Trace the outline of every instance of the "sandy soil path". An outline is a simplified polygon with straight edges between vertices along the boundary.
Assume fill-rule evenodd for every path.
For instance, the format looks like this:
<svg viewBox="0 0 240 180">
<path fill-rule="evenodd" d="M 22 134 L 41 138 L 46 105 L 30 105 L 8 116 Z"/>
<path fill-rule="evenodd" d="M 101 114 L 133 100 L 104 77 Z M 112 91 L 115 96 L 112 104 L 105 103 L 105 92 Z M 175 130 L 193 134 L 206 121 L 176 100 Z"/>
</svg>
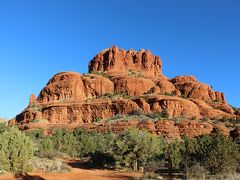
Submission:
<svg viewBox="0 0 240 180">
<path fill-rule="evenodd" d="M 71 168 L 71 172 L 67 173 L 53 173 L 33 172 L 22 175 L 15 176 L 11 174 L 0 175 L 0 180 L 131 180 L 141 175 L 142 174 L 136 173 L 127 173 L 119 172 L 112 170 L 99 170 L 91 169 Z"/>
</svg>

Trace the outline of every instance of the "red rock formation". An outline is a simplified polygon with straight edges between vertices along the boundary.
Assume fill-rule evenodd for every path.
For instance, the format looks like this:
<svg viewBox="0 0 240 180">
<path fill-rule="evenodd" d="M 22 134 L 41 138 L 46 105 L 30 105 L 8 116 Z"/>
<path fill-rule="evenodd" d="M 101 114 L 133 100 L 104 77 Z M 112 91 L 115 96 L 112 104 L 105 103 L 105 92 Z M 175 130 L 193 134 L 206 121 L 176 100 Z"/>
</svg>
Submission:
<svg viewBox="0 0 240 180">
<path fill-rule="evenodd" d="M 220 119 L 224 118 L 224 117 L 228 119 L 235 118 L 235 115 L 234 114 L 225 112 L 219 109 L 215 109 L 205 102 L 205 101 L 197 99 L 189 99 L 193 102 L 198 106 L 200 113 L 202 117 L 206 117 L 210 119 Z"/>
<path fill-rule="evenodd" d="M 89 66 L 89 72 L 94 71 L 104 71 L 115 74 L 119 74 L 128 73 L 130 69 L 131 70 L 135 72 L 140 72 L 145 75 L 148 76 L 158 76 L 162 74 L 162 63 L 160 58 L 151 54 L 152 53 L 148 50 L 141 50 L 137 52 L 136 52 L 132 50 L 126 51 L 115 46 L 112 47 L 103 51 L 98 54 L 90 61 Z"/>
<path fill-rule="evenodd" d="M 195 118 L 200 118 L 202 117 L 199 110 L 198 106 L 192 102 L 188 100 L 182 98 L 169 96 L 160 95 L 151 98 L 150 96 L 147 101 L 150 105 L 150 108 L 152 112 L 160 112 L 164 110 L 166 110 L 168 113 L 170 118 L 182 116 L 184 116 L 188 118 L 197 117 Z"/>
<path fill-rule="evenodd" d="M 208 102 L 209 105 L 215 109 L 221 110 L 222 111 L 228 114 L 234 115 L 234 111 L 232 107 L 227 104 L 224 103 L 224 104 L 220 102 Z"/>
<path fill-rule="evenodd" d="M 203 122 L 184 120 L 180 123 L 176 123 L 171 120 L 157 120 L 156 122 L 147 120 L 143 121 L 136 120 L 129 120 L 131 121 L 120 120 L 107 123 L 108 122 L 102 123 L 82 123 L 84 124 L 78 123 L 63 124 L 59 123 L 57 124 L 52 124 L 34 123 L 30 123 L 20 126 L 21 129 L 25 129 L 42 128 L 49 132 L 50 132 L 55 128 L 66 128 L 70 130 L 75 130 L 73 129 L 79 128 L 84 129 L 88 131 L 107 132 L 121 133 L 131 128 L 137 128 L 145 130 L 151 133 L 165 138 L 172 139 L 178 139 L 182 137 L 187 136 L 191 138 L 197 137 L 205 134 L 209 134 L 215 130 L 213 129 L 219 129 L 224 135 L 229 136 L 229 134 L 236 140 L 240 140 L 240 132 L 239 127 L 229 133 L 229 129 L 222 125 L 213 125 L 207 122 Z"/>
<path fill-rule="evenodd" d="M 195 77 L 191 76 L 177 76 L 177 77 L 171 80 L 171 81 L 175 86 L 182 94 L 183 95 L 190 98 L 200 99 L 206 101 L 211 101 L 209 102 L 215 101 L 225 103 L 225 101 L 224 94 L 220 92 L 214 92 L 210 86 L 209 85 L 198 82 Z"/>
<path fill-rule="evenodd" d="M 215 126 L 214 124 L 214 129 L 216 129 L 220 131 L 220 132 L 226 136 L 229 136 L 230 134 L 230 129 L 225 126 L 221 124 L 216 124 Z"/>
<path fill-rule="evenodd" d="M 38 98 L 39 103 L 48 104 L 46 103 L 51 103 L 59 101 L 63 102 L 68 100 L 77 101 L 81 101 L 85 99 L 86 95 L 84 89 L 84 85 L 80 74 L 79 73 L 71 72 L 64 72 L 56 74 L 53 78 L 50 79 L 50 80 L 40 93 L 39 97 Z"/>
<path fill-rule="evenodd" d="M 117 93 L 125 93 L 132 96 L 138 96 L 143 95 L 143 94 L 148 92 L 149 90 L 155 86 L 155 83 L 150 80 L 144 78 L 138 77 L 140 78 L 134 77 L 130 77 L 126 76 L 128 77 L 115 77 L 111 79 L 114 83 L 115 91 Z M 142 88 L 139 88 L 140 87 Z"/>
<path fill-rule="evenodd" d="M 52 123 L 59 123 L 57 122 L 66 123 L 91 123 L 96 121 L 99 119 L 104 119 L 109 118 L 117 114 L 130 114 L 139 108 L 136 103 L 132 101 L 127 99 L 117 100 L 110 101 L 108 100 L 100 102 L 86 103 L 65 103 L 53 104 L 46 106 L 42 109 L 42 112 L 36 111 L 36 109 L 31 108 L 26 110 L 22 113 L 16 117 L 18 123 L 26 123 L 31 122 L 37 119 L 37 113 L 41 113 L 41 119 L 45 119 Z"/>
<path fill-rule="evenodd" d="M 139 106 L 139 108 L 143 110 L 143 112 L 148 113 L 152 112 L 151 111 L 150 107 L 150 103 L 149 105 L 144 98 L 140 98 L 132 100 Z"/>
<path fill-rule="evenodd" d="M 100 75 L 91 74 L 87 74 L 89 75 L 82 76 L 82 78 L 84 86 L 84 91 L 87 98 L 90 99 L 96 98 L 104 94 L 113 94 L 114 92 L 114 83 L 109 79 Z"/>
<path fill-rule="evenodd" d="M 156 125 L 156 133 L 161 136 L 169 138 L 179 138 L 180 136 L 180 132 L 177 126 L 175 126 L 175 122 L 174 121 L 164 120 L 159 120 L 155 123 Z"/>
<path fill-rule="evenodd" d="M 200 123 L 196 121 L 183 121 L 178 124 L 177 125 L 177 126 L 179 129 L 181 136 L 185 136 L 185 135 L 189 137 L 195 137 L 205 134 L 210 134 L 212 132 L 213 128 L 214 127 L 210 124 L 206 122 Z"/>
<path fill-rule="evenodd" d="M 155 134 L 170 138 L 179 137 L 185 135 L 193 137 L 212 132 L 213 127 L 210 123 L 202 123 L 192 120 L 194 119 L 198 120 L 202 118 L 207 117 L 210 122 L 212 119 L 233 118 L 240 117 L 240 112 L 233 110 L 230 106 L 226 104 L 223 93 L 213 91 L 209 85 L 198 82 L 194 76 L 180 76 L 170 79 L 162 75 L 162 64 L 160 58 L 151 54 L 150 51 L 141 50 L 138 52 L 131 50 L 127 51 L 113 47 L 97 54 L 89 64 L 89 74 L 82 75 L 74 72 L 65 72 L 59 73 L 52 77 L 45 87 L 42 90 L 37 99 L 33 94 L 30 98 L 29 106 L 13 120 L 8 124 L 22 124 L 22 126 L 31 125 L 36 121 L 48 123 L 49 126 L 56 126 L 59 124 L 65 124 L 65 126 L 71 126 L 75 124 L 89 130 L 96 129 L 100 131 L 106 131 L 110 129 L 117 132 L 121 132 L 131 126 L 143 129 Z M 118 114 L 123 115 L 133 114 L 137 112 L 150 113 L 163 112 L 167 113 L 170 119 L 181 117 L 187 120 L 177 124 L 172 120 L 158 120 L 154 122 L 140 118 L 130 122 L 123 121 L 119 121 L 109 124 L 104 121 Z M 214 126 L 226 134 L 230 134 L 224 126 Z M 101 124 L 94 124 L 100 120 Z"/>
<path fill-rule="evenodd" d="M 36 105 L 37 101 L 37 96 L 36 98 L 35 94 L 32 94 L 30 97 L 29 102 L 29 106 L 33 106 Z"/>
<path fill-rule="evenodd" d="M 175 87 L 167 78 L 163 76 L 158 76 L 160 77 L 155 77 L 154 81 L 156 85 L 153 89 L 153 92 L 156 93 L 161 94 L 163 95 L 167 93 L 172 94 L 178 96 L 182 95 L 181 94 L 180 91 L 178 91 Z"/>
</svg>

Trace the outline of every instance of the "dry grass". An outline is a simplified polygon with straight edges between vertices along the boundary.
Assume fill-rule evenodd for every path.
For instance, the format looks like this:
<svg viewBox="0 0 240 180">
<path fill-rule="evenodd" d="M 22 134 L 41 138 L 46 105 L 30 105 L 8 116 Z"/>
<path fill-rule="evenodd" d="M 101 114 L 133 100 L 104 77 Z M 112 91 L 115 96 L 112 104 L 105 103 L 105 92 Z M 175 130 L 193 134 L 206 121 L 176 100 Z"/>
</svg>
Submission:
<svg viewBox="0 0 240 180">
<path fill-rule="evenodd" d="M 70 166 L 69 166 L 62 161 L 63 160 L 55 159 L 39 158 L 35 157 L 31 162 L 32 167 L 33 165 L 33 170 L 36 171 L 46 172 L 50 172 L 65 173 L 70 171 Z"/>
</svg>

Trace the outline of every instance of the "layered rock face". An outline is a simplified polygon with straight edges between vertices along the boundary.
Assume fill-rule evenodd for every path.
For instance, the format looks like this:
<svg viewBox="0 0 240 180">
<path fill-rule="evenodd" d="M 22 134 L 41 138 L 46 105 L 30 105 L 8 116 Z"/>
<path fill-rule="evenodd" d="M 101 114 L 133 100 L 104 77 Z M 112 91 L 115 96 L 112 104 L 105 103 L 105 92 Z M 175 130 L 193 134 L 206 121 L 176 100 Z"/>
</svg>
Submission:
<svg viewBox="0 0 240 180">
<path fill-rule="evenodd" d="M 45 104 L 58 101 L 69 100 L 73 100 L 80 101 L 84 100 L 86 96 L 84 90 L 84 85 L 80 74 L 79 73 L 69 72 L 64 72 L 57 74 L 52 78 L 50 80 L 41 92 L 38 98 L 38 102 L 41 103 Z"/>
<path fill-rule="evenodd" d="M 66 124 L 77 123 L 81 125 L 98 122 L 104 122 L 110 118 L 121 115 L 131 115 L 140 112 L 144 114 L 159 113 L 165 112 L 169 118 L 173 120 L 177 118 L 185 119 L 188 123 L 171 124 L 173 121 L 166 122 L 158 121 L 153 124 L 151 122 L 132 125 L 126 122 L 122 127 L 131 126 L 135 126 L 146 129 L 159 135 L 174 136 L 180 136 L 186 134 L 192 137 L 211 132 L 213 127 L 207 124 L 202 124 L 191 120 L 207 119 L 210 121 L 224 118 L 235 119 L 238 114 L 227 104 L 223 93 L 219 92 L 214 92 L 209 85 L 199 82 L 192 76 L 180 76 L 170 79 L 162 75 L 162 64 L 161 59 L 157 56 L 152 55 L 150 51 L 141 50 L 137 52 L 132 50 L 126 51 L 115 46 L 99 53 L 89 62 L 89 73 L 84 75 L 74 72 L 61 72 L 52 77 L 40 93 L 38 97 L 31 95 L 29 105 L 23 112 L 16 116 L 16 119 L 10 122 L 12 124 L 26 124 L 45 121 L 51 124 Z M 222 127 L 217 127 L 223 129 Z"/>
<path fill-rule="evenodd" d="M 117 74 L 121 74 L 126 73 L 129 71 L 135 71 L 140 72 L 145 75 L 148 76 L 158 76 L 162 74 L 162 63 L 161 59 L 157 56 L 152 55 L 150 51 L 148 50 L 141 50 L 137 52 L 132 50 L 126 51 L 115 46 L 112 46 L 114 47 L 105 50 L 96 55 L 90 62 L 89 65 L 89 72 L 96 71 L 104 71 L 110 73 Z"/>
<path fill-rule="evenodd" d="M 200 99 L 206 101 L 210 102 L 213 101 L 219 102 L 226 103 L 224 96 L 224 94 L 220 92 L 214 92 L 210 86 L 206 84 L 198 82 L 195 77 L 191 76 L 178 76 L 174 78 L 171 81 L 174 85 L 181 93 L 183 95 L 190 98 Z"/>
</svg>

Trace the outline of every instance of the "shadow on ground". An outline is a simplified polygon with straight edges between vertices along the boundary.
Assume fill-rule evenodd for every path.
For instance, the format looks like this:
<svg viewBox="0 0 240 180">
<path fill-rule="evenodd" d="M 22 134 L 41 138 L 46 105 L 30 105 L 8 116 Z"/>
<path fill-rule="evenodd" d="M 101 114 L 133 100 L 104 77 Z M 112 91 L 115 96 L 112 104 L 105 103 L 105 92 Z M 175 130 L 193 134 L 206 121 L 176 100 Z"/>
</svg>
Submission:
<svg viewBox="0 0 240 180">
<path fill-rule="evenodd" d="M 47 180 L 39 176 L 34 175 L 30 175 L 26 173 L 22 174 L 15 175 L 15 178 L 18 180 Z"/>
<path fill-rule="evenodd" d="M 93 169 L 103 170 L 107 169 L 109 170 L 113 170 L 113 168 L 109 167 L 105 167 L 101 164 L 95 163 L 92 162 L 90 157 L 85 157 L 87 158 L 83 158 L 80 160 L 71 160 L 65 161 L 65 163 L 73 168 L 76 168 L 88 170 L 95 170 Z"/>
<path fill-rule="evenodd" d="M 73 168 L 88 169 L 97 169 L 94 167 L 89 163 L 90 159 L 91 158 L 84 158 L 80 160 L 75 160 L 65 161 L 65 163 Z"/>
</svg>

